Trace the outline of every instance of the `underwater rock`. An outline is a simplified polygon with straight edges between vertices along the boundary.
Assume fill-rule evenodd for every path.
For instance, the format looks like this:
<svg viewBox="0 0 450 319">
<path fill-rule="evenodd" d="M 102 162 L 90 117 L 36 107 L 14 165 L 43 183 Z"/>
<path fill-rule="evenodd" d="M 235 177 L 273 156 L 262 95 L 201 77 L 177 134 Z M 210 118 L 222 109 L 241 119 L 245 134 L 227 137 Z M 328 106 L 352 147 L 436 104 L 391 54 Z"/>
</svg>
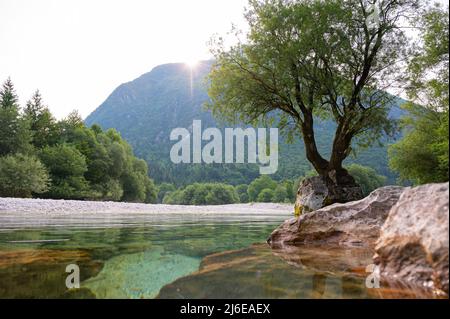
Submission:
<svg viewBox="0 0 450 319">
<path fill-rule="evenodd" d="M 298 246 L 285 246 L 271 249 L 275 256 L 279 257 L 289 264 L 298 267 L 305 267 L 311 270 L 319 272 L 338 273 L 344 273 L 348 272 L 352 273 L 365 274 L 366 266 L 372 263 L 373 249 L 365 247 L 350 247 L 340 246 L 318 245 L 302 245 Z"/>
<path fill-rule="evenodd" d="M 80 268 L 80 279 L 83 280 L 91 276 L 95 276 L 102 268 L 102 263 L 93 260 L 87 251 L 79 250 L 37 249 L 18 249 L 20 250 L 0 251 L 0 298 L 96 298 L 93 294 L 87 290 L 76 289 L 72 290 L 67 289 L 65 282 L 68 273 L 66 273 L 66 266 L 70 264 L 77 264 Z"/>
<path fill-rule="evenodd" d="M 64 263 L 64 262 L 69 263 L 72 261 L 84 261 L 89 260 L 89 255 L 86 251 L 70 250 L 60 250 L 38 249 L 19 249 L 21 250 L 0 251 L 0 268 L 5 268 L 19 264 L 23 267 L 29 264 L 41 264 Z"/>
<path fill-rule="evenodd" d="M 321 243 L 351 245 L 373 245 L 379 236 L 380 229 L 386 219 L 391 208 L 398 200 L 404 189 L 403 187 L 391 186 L 376 189 L 367 197 L 361 200 L 342 204 L 334 204 L 309 213 L 303 214 L 298 218 L 293 218 L 286 221 L 270 234 L 268 241 L 271 246 L 311 243 Z"/>
<path fill-rule="evenodd" d="M 223 252 L 206 256 L 202 261 L 199 271 L 178 279 L 162 288 L 157 297 L 162 299 L 173 298 L 201 299 L 216 298 L 253 298 L 257 299 L 286 298 L 394 298 L 401 296 L 407 298 L 434 297 L 430 294 L 420 295 L 416 291 L 397 289 L 389 290 L 389 284 L 383 285 L 384 291 L 375 292 L 365 286 L 366 274 L 365 269 L 372 261 L 373 250 L 361 247 L 354 248 L 334 246 L 298 247 L 289 247 L 295 250 L 287 251 L 283 250 L 273 250 L 265 244 L 256 244 L 244 249 Z"/>
<path fill-rule="evenodd" d="M 95 277 L 93 277 L 81 283 L 81 287 L 90 289 L 98 298 L 108 298 L 115 299 L 132 298 L 136 299 L 145 298 L 152 298 L 156 296 L 161 287 L 177 278 L 188 274 L 198 269 L 200 263 L 200 259 L 166 252 L 161 247 L 146 251 L 137 253 L 116 256 L 106 261 L 103 270 Z"/>
<path fill-rule="evenodd" d="M 380 238 L 377 242 L 375 260 L 379 264 L 381 275 L 388 278 L 405 280 L 415 285 L 441 290 L 448 295 L 449 289 L 449 183 L 442 184 L 430 184 L 408 189 L 402 194 L 396 205 L 392 208 L 386 221 L 381 230 Z"/>
</svg>

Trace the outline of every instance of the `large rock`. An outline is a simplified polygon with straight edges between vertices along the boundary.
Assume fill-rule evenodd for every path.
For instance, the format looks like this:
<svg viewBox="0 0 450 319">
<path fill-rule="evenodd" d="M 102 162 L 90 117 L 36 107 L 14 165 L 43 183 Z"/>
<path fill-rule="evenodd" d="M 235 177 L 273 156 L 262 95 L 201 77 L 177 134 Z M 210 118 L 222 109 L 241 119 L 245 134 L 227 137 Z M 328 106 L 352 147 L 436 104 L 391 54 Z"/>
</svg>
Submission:
<svg viewBox="0 0 450 319">
<path fill-rule="evenodd" d="M 320 176 L 316 176 L 304 179 L 299 186 L 299 187 L 295 204 L 295 211 L 297 216 L 306 213 L 317 210 L 334 203 L 343 203 L 358 200 L 363 197 L 361 189 L 359 185 L 355 184 L 353 180 L 346 183 L 339 184 L 332 172 L 331 171 L 328 180 Z"/>
<path fill-rule="evenodd" d="M 322 208 L 312 212 L 301 215 L 298 219 L 294 218 L 286 221 L 278 228 L 273 232 L 268 240 L 272 247 L 289 244 L 312 243 L 326 243 L 350 245 L 373 245 L 379 236 L 380 229 L 386 219 L 391 208 L 398 200 L 405 188 L 394 186 L 390 186 L 378 189 L 362 200 L 341 204 L 336 204 Z"/>
<path fill-rule="evenodd" d="M 380 266 L 381 275 L 388 278 L 403 280 L 419 285 L 443 291 L 448 295 L 449 287 L 449 183 L 443 184 L 431 184 L 405 190 L 397 203 L 391 210 L 389 216 L 382 228 L 376 248 L 375 262 Z"/>
</svg>

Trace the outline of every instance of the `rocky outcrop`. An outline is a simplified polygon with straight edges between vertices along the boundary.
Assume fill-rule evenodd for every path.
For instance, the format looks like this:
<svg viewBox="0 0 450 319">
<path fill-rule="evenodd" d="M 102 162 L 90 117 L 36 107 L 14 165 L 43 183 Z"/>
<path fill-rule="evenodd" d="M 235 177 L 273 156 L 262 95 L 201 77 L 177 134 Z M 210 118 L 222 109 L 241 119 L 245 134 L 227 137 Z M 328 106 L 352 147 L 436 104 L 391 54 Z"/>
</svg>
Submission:
<svg viewBox="0 0 450 319">
<path fill-rule="evenodd" d="M 376 249 L 375 262 L 379 265 L 381 275 L 388 278 L 403 280 L 422 286 L 440 290 L 448 295 L 449 289 L 449 183 L 444 184 L 431 184 L 405 190 L 396 204 L 391 210 L 387 219 L 381 230 L 380 237 L 377 242 Z"/>
<path fill-rule="evenodd" d="M 272 248 L 283 248 L 285 252 L 287 246 L 298 244 L 317 244 L 360 245 L 372 247 L 375 251 L 374 261 L 379 267 L 379 272 L 385 281 L 403 283 L 423 289 L 431 289 L 436 293 L 448 296 L 449 290 L 449 183 L 424 185 L 416 188 L 406 188 L 391 186 L 378 189 L 362 200 L 341 204 L 336 204 L 328 206 L 286 221 L 272 233 L 268 241 Z"/>
<path fill-rule="evenodd" d="M 396 203 L 404 190 L 404 187 L 391 186 L 378 189 L 362 200 L 341 204 L 336 204 L 322 208 L 312 212 L 301 215 L 298 219 L 294 218 L 286 221 L 278 228 L 273 232 L 268 240 L 272 247 L 288 244 L 315 243 L 325 243 L 351 245 L 373 245 L 379 236 L 380 229 L 387 217 L 390 210 Z"/>
<path fill-rule="evenodd" d="M 298 216 L 304 213 L 307 213 L 321 208 L 327 205 L 326 203 L 328 192 L 327 186 L 324 180 L 318 176 L 313 177 L 304 179 L 300 184 L 298 189 L 297 196 L 295 204 L 295 212 Z"/>
<path fill-rule="evenodd" d="M 341 203 L 353 201 L 361 199 L 363 197 L 361 188 L 353 182 L 338 184 L 334 175 L 330 172 L 330 177 L 328 181 L 322 177 L 316 176 L 304 179 L 300 184 L 297 194 L 295 205 L 295 211 L 297 216 L 306 213 L 317 210 L 333 203 Z"/>
</svg>

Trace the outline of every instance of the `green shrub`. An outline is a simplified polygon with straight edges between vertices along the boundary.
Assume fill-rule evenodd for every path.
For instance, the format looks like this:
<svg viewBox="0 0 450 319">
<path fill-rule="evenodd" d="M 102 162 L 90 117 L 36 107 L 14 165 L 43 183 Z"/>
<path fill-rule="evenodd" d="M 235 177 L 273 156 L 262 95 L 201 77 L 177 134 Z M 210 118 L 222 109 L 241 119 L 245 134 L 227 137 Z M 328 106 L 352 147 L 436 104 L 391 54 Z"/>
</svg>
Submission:
<svg viewBox="0 0 450 319">
<path fill-rule="evenodd" d="M 284 203 L 286 199 L 287 195 L 286 188 L 282 185 L 278 185 L 274 191 L 272 201 L 276 203 Z"/>
<path fill-rule="evenodd" d="M 41 160 L 45 165 L 49 171 L 52 182 L 50 189 L 45 194 L 45 196 L 51 198 L 74 199 L 83 199 L 88 197 L 89 184 L 84 177 L 84 174 L 87 170 L 86 158 L 73 146 L 66 144 L 61 144 L 55 146 L 45 147 L 40 153 Z"/>
<path fill-rule="evenodd" d="M 384 186 L 387 178 L 384 176 L 380 175 L 372 168 L 364 166 L 357 164 L 352 164 L 346 167 L 349 172 L 354 178 L 357 183 L 361 186 L 364 196 L 368 195 L 374 190 L 380 187 Z"/>
<path fill-rule="evenodd" d="M 168 183 L 161 183 L 157 188 L 157 197 L 158 203 L 162 203 L 165 196 L 170 193 L 176 191 L 176 187 L 172 184 Z"/>
<path fill-rule="evenodd" d="M 274 198 L 274 190 L 270 189 L 263 189 L 259 194 L 257 198 L 257 201 L 260 202 L 264 202 L 269 203 L 267 202 L 272 202 Z"/>
<path fill-rule="evenodd" d="M 48 190 L 49 176 L 45 167 L 37 158 L 18 154 L 16 155 L 10 155 L 0 158 L 0 196 L 11 197 L 31 197 L 33 193 L 38 194 L 44 193 Z"/>
<path fill-rule="evenodd" d="M 240 202 L 243 203 L 247 203 L 249 202 L 248 189 L 248 185 L 242 184 L 241 185 L 237 185 L 235 188 L 237 193 L 239 197 Z"/>
<path fill-rule="evenodd" d="M 194 183 L 196 184 L 189 185 L 183 189 L 167 193 L 162 201 L 165 204 L 200 205 L 217 205 L 239 203 L 239 197 L 234 187 L 230 185 L 215 183 L 207 183 L 203 184 L 199 183 Z"/>
<path fill-rule="evenodd" d="M 270 189 L 274 190 L 277 186 L 277 182 L 276 182 L 266 175 L 262 175 L 254 180 L 248 187 L 248 192 L 249 200 L 252 201 L 258 201 L 258 199 L 260 192 L 264 189 Z"/>
</svg>

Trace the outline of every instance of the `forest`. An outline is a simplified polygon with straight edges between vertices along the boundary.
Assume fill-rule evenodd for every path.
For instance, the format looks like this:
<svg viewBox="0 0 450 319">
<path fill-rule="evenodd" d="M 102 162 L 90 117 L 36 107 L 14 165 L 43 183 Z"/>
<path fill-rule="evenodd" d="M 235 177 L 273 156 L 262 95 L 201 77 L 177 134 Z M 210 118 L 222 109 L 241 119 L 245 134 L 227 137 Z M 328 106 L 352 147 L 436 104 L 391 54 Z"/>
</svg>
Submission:
<svg viewBox="0 0 450 319">
<path fill-rule="evenodd" d="M 18 98 L 11 80 L 7 78 L 0 91 L 0 197 L 34 197 L 60 199 L 125 201 L 150 203 L 156 201 L 156 187 L 148 175 L 148 168 L 146 162 L 135 157 L 129 144 L 121 138 L 120 134 L 112 128 L 104 132 L 97 124 L 87 128 L 76 111 L 58 122 L 43 103 L 40 93 L 36 91 L 23 109 L 18 104 Z"/>
</svg>

